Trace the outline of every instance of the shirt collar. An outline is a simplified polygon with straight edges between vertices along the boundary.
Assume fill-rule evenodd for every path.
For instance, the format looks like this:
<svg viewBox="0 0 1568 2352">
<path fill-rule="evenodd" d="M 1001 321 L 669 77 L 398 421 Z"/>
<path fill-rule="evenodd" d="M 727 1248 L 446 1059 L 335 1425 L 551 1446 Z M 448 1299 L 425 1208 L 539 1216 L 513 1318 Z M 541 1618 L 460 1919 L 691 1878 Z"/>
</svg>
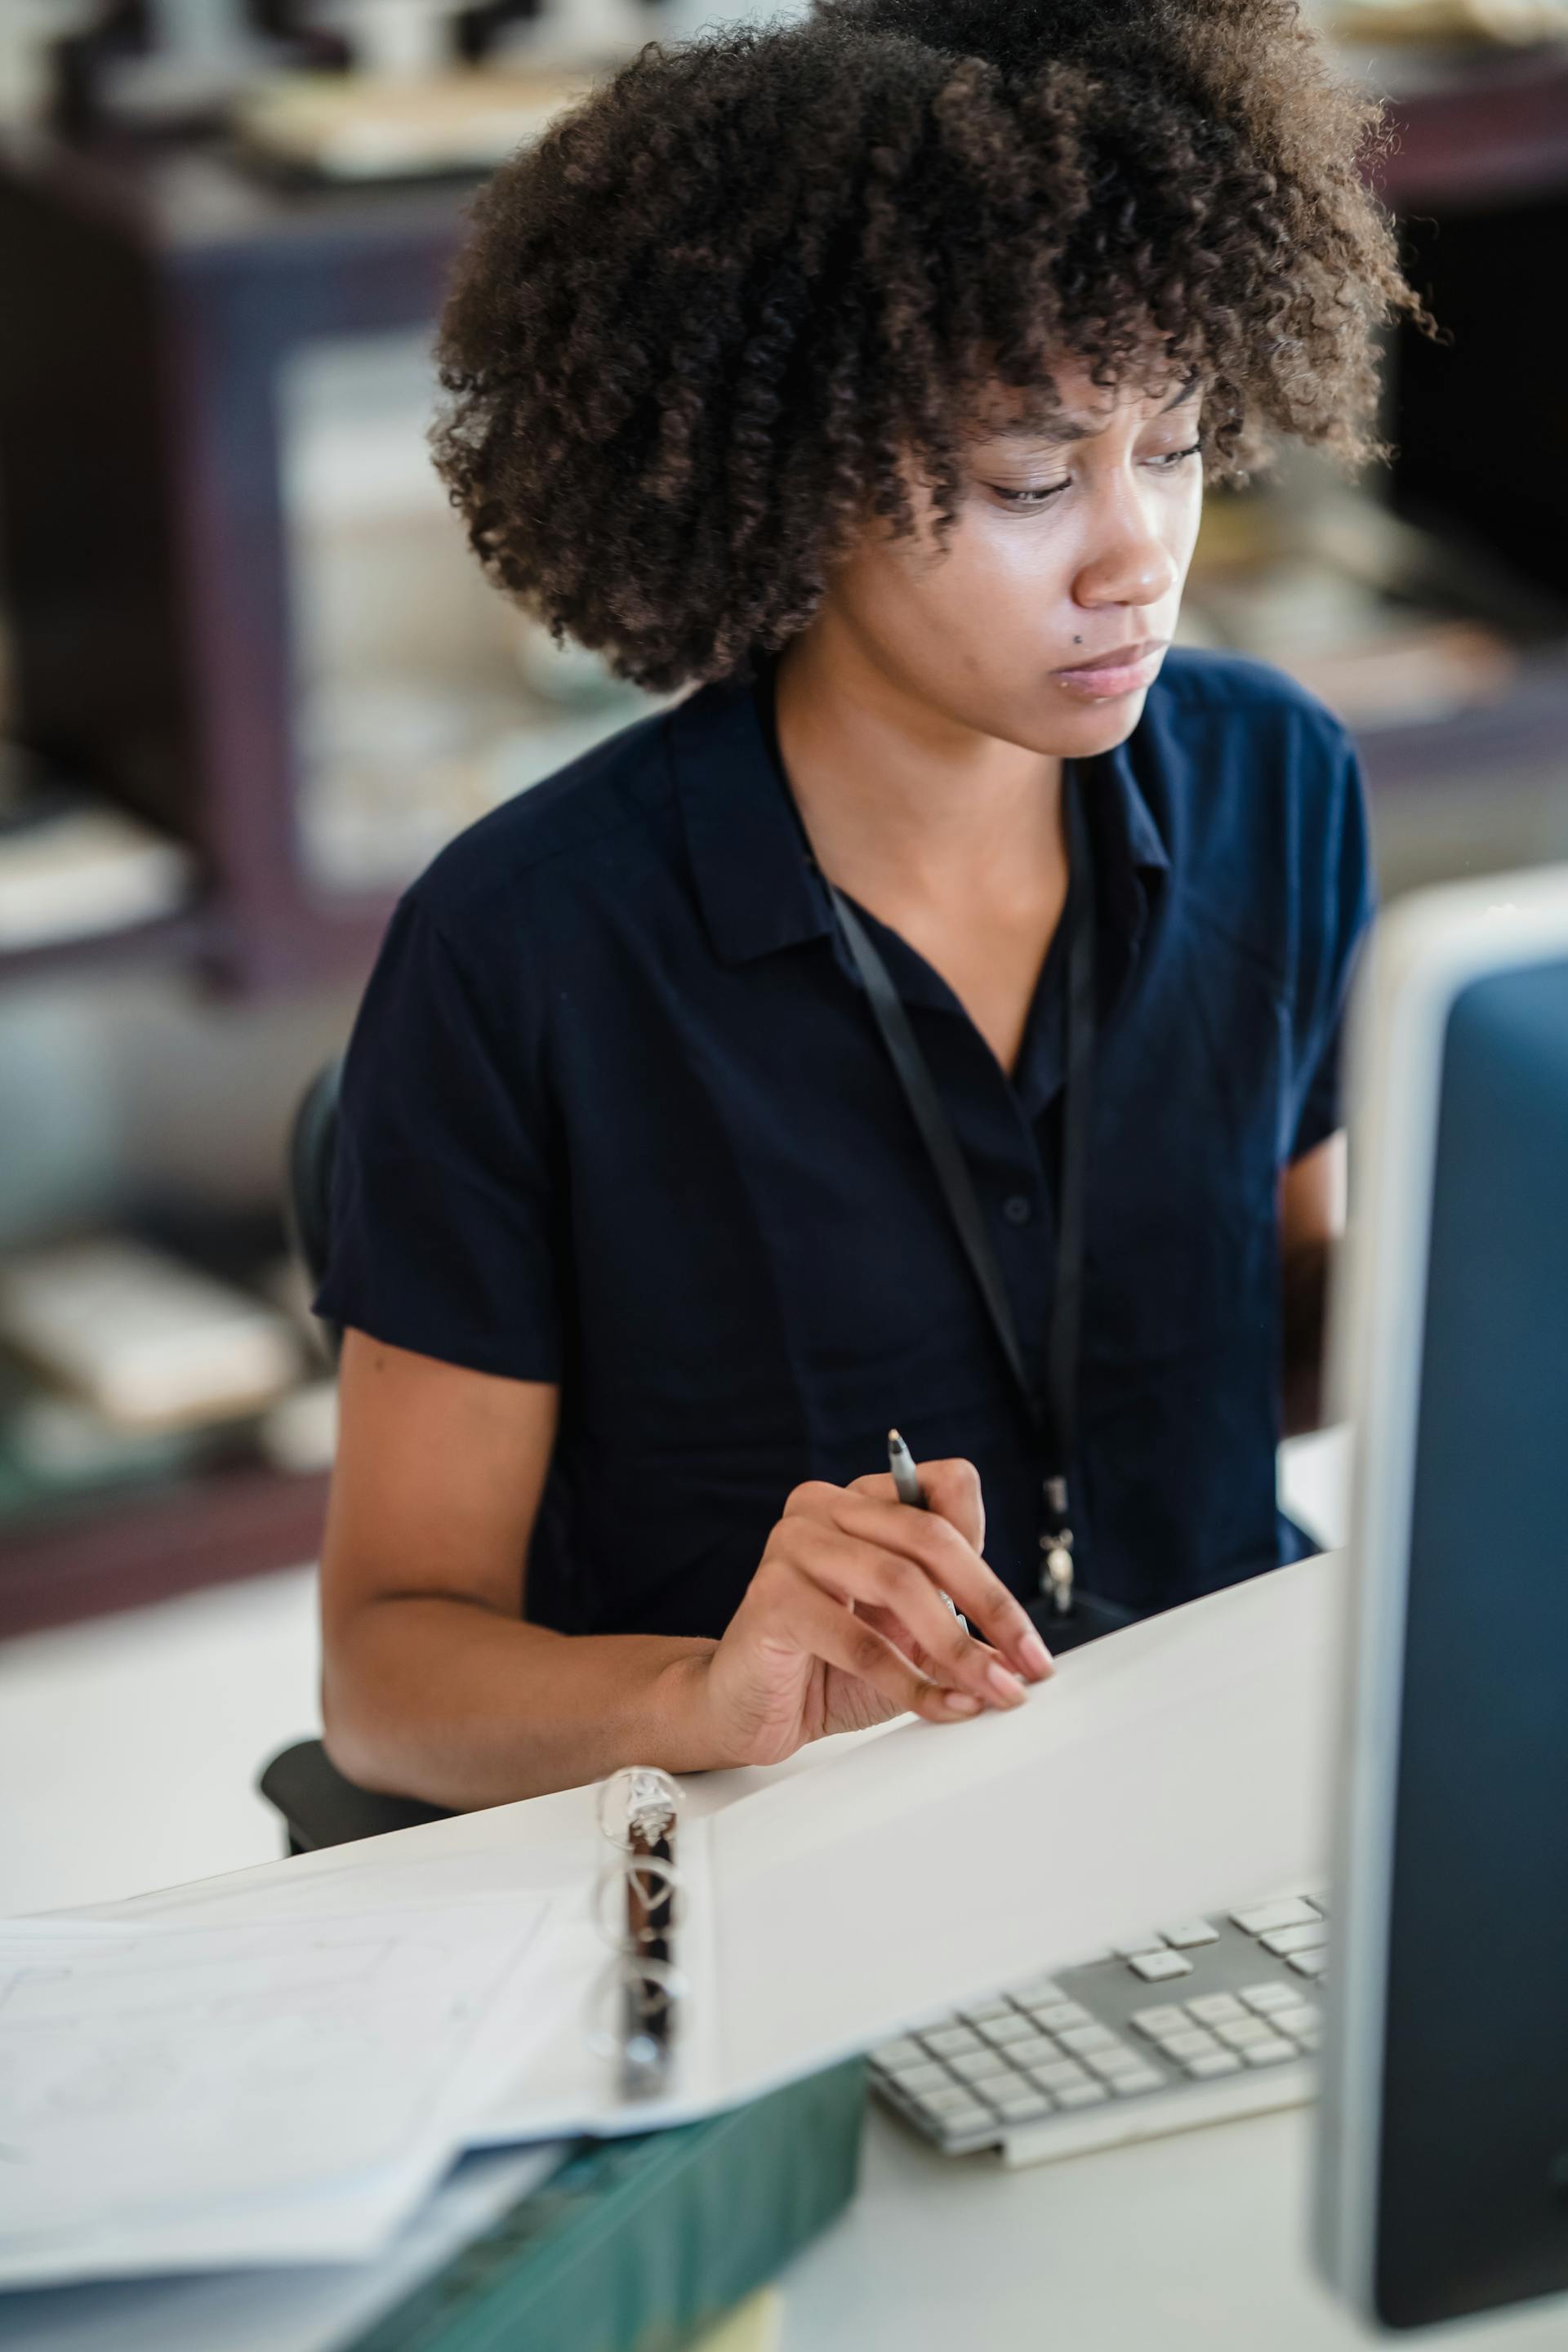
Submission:
<svg viewBox="0 0 1568 2352">
<path fill-rule="evenodd" d="M 669 714 L 677 789 L 700 904 L 714 949 L 723 962 L 738 965 L 834 932 L 829 905 L 795 809 L 767 740 L 751 676 L 742 672 L 698 689 Z M 1106 979 L 1115 995 L 1141 948 L 1149 916 L 1148 880 L 1169 873 L 1170 854 L 1137 778 L 1142 726 L 1128 740 L 1089 764 L 1084 802 L 1095 832 L 1101 936 L 1111 951 Z"/>
<path fill-rule="evenodd" d="M 767 743 L 751 679 L 742 674 L 701 688 L 673 709 L 669 721 L 677 792 L 700 904 L 716 953 L 727 964 L 741 964 L 833 931 L 828 901 L 812 863 L 805 834 Z"/>
</svg>

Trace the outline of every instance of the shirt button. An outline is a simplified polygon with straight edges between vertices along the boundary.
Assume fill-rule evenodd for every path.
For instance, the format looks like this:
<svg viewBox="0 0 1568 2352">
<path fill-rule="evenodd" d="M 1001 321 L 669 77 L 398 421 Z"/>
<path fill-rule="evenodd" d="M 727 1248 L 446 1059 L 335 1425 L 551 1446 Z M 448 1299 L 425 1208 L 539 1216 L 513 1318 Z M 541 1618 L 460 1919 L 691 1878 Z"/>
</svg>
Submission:
<svg viewBox="0 0 1568 2352">
<path fill-rule="evenodd" d="M 1006 1198 L 1003 1204 L 1004 1215 L 1009 1223 L 1015 1225 L 1022 1225 L 1029 1222 L 1032 1215 L 1032 1206 L 1027 1197 L 1021 1194 L 1016 1194 Z"/>
</svg>

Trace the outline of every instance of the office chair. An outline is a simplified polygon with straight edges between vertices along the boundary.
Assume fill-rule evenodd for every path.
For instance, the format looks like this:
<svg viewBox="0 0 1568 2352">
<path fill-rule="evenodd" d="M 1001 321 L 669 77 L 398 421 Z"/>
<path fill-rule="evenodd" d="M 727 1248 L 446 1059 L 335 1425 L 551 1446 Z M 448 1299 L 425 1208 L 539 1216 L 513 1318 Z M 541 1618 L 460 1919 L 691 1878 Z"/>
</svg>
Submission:
<svg viewBox="0 0 1568 2352">
<path fill-rule="evenodd" d="M 282 1815 L 290 1854 L 347 1843 L 446 1817 L 445 1809 L 360 1789 L 337 1770 L 320 1740 L 306 1740 L 284 1749 L 268 1763 L 258 1780 L 259 1791 Z M 327 1256 L 342 1059 L 327 1064 L 308 1087 L 295 1117 L 287 1153 L 285 1206 L 290 1238 L 315 1288 L 323 1276 Z M 326 1344 L 334 1364 L 341 1348 L 341 1330 L 323 1323 Z"/>
</svg>

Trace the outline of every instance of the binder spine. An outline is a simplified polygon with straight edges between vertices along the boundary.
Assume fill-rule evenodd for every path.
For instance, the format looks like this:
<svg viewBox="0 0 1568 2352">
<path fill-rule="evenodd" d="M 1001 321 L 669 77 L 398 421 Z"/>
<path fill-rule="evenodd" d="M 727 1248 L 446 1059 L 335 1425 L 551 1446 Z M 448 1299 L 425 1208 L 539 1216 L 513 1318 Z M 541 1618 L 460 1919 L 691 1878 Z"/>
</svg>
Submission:
<svg viewBox="0 0 1568 2352">
<path fill-rule="evenodd" d="M 668 1775 L 655 1768 L 633 1767 L 612 1775 L 600 1788 L 597 1802 L 598 1827 L 615 1852 L 601 1874 L 596 1907 L 599 1929 L 615 1954 L 600 2002 L 615 2019 L 607 2038 L 618 2068 L 619 2095 L 629 2101 L 657 2097 L 669 2089 L 687 1987 L 674 1958 L 684 1889 L 676 1857 L 679 1792 Z"/>
</svg>

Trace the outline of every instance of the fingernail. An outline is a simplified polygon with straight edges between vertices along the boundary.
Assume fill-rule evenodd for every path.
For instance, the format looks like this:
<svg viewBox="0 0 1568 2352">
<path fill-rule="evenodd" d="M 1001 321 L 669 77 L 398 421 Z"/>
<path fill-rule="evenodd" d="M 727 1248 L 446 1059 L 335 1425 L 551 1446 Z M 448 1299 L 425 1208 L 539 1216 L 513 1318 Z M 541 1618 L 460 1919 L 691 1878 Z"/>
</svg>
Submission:
<svg viewBox="0 0 1568 2352">
<path fill-rule="evenodd" d="M 1052 1665 L 1051 1654 L 1037 1633 L 1031 1631 L 1019 1643 L 1019 1654 L 1026 1666 L 1037 1675 L 1043 1675 L 1050 1672 Z"/>
<path fill-rule="evenodd" d="M 983 1704 L 976 1696 L 962 1692 L 949 1691 L 942 1694 L 942 1699 L 946 1711 L 955 1716 L 970 1717 L 979 1714 Z"/>
<path fill-rule="evenodd" d="M 987 1682 L 1002 1700 L 1009 1705 L 1016 1705 L 1021 1702 L 1026 1695 L 1025 1686 L 1019 1677 L 999 1664 L 993 1663 L 987 1669 Z"/>
</svg>

